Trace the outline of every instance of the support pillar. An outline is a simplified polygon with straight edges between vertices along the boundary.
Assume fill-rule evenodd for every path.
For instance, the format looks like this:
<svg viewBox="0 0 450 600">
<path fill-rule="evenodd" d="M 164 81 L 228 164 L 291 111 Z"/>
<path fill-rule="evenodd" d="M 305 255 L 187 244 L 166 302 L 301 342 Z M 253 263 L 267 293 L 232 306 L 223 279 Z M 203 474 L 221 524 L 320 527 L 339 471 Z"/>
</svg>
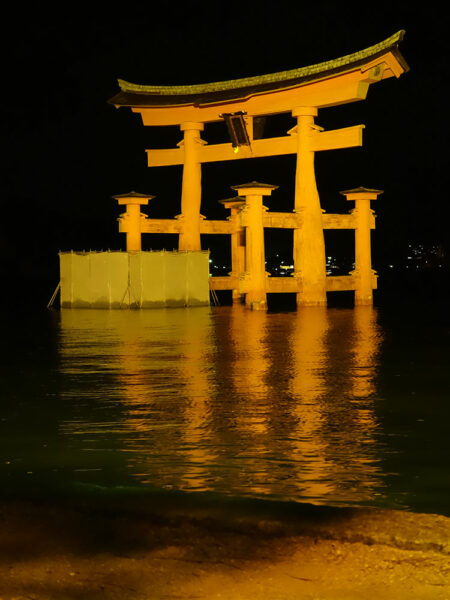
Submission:
<svg viewBox="0 0 450 600">
<path fill-rule="evenodd" d="M 355 188 L 357 189 L 341 192 L 347 200 L 355 202 L 355 207 L 352 212 L 355 218 L 355 268 L 352 274 L 356 281 L 355 294 L 355 305 L 373 305 L 373 277 L 376 273 L 372 270 L 371 251 L 371 231 L 374 218 L 370 205 L 370 200 L 376 200 L 378 195 L 383 192 L 379 190 L 372 190 L 365 188 Z"/>
<path fill-rule="evenodd" d="M 231 273 L 228 274 L 237 282 L 239 282 L 239 277 L 245 273 L 245 231 L 240 222 L 240 211 L 245 205 L 245 200 L 238 196 L 237 197 L 219 201 L 227 209 L 231 210 L 231 214 L 229 218 L 232 224 L 231 245 Z M 242 303 L 243 297 L 239 289 L 239 283 L 236 287 L 232 289 L 232 297 L 233 303 Z"/>
<path fill-rule="evenodd" d="M 296 107 L 292 113 L 297 119 L 297 160 L 295 190 L 295 204 L 294 211 L 302 213 L 302 228 L 294 230 L 294 261 L 295 275 L 301 279 L 302 285 L 302 292 L 297 294 L 297 303 L 303 305 L 326 305 L 326 264 L 322 217 L 322 212 L 315 178 L 314 157 L 315 152 L 311 149 L 310 135 L 314 128 L 314 118 L 317 114 L 317 108 L 311 107 Z"/>
<path fill-rule="evenodd" d="M 254 182 L 246 184 L 231 187 L 241 196 L 245 197 L 244 215 L 245 229 L 245 247 L 246 251 L 245 258 L 245 286 L 246 290 L 245 305 L 254 310 L 263 310 L 267 309 L 266 284 L 265 258 L 263 214 L 267 209 L 263 205 L 263 197 L 270 195 L 277 186 Z"/>
<path fill-rule="evenodd" d="M 141 242 L 142 226 L 142 222 L 147 217 L 141 213 L 140 205 L 147 205 L 149 200 L 155 197 L 132 191 L 127 194 L 112 196 L 117 200 L 120 205 L 125 205 L 127 211 L 119 216 L 119 231 L 126 234 L 126 248 L 127 252 L 136 252 L 141 251 L 142 247 Z"/>
<path fill-rule="evenodd" d="M 238 282 L 240 276 L 245 273 L 246 269 L 246 233 L 244 228 L 240 227 L 239 228 L 236 233 L 232 235 L 232 243 L 234 247 L 235 262 Z M 240 292 L 239 287 L 233 291 L 233 303 L 241 303 L 244 299 L 244 295 Z M 236 214 L 236 218 L 239 226 L 240 214 Z"/>
<path fill-rule="evenodd" d="M 182 228 L 179 238 L 179 250 L 195 251 L 201 250 L 200 231 L 201 179 L 201 164 L 198 157 L 198 152 L 199 146 L 203 143 L 200 137 L 200 133 L 204 128 L 204 124 L 196 122 L 185 122 L 180 125 L 180 129 L 184 132 L 184 138 L 182 144 L 184 151 L 183 176 L 182 182 L 181 213 Z"/>
</svg>

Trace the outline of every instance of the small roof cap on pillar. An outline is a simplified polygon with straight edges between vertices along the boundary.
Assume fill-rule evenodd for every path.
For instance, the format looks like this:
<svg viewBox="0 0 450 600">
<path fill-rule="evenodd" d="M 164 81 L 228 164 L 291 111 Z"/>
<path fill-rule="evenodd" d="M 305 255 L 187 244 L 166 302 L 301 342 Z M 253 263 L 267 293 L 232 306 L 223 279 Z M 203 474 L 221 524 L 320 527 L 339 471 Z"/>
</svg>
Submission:
<svg viewBox="0 0 450 600">
<path fill-rule="evenodd" d="M 245 196 L 249 191 L 253 189 L 258 191 L 261 195 L 270 195 L 273 190 L 278 189 L 279 186 L 253 181 L 248 183 L 242 184 L 235 186 L 231 186 L 231 189 L 236 190 L 239 196 Z"/>
<path fill-rule="evenodd" d="M 117 200 L 119 204 L 147 204 L 149 200 L 154 198 L 154 195 L 148 195 L 144 194 L 134 191 L 130 191 L 130 192 L 122 194 L 112 196 L 112 198 Z"/>
<path fill-rule="evenodd" d="M 245 204 L 245 200 L 240 196 L 237 196 L 229 198 L 222 200 L 220 200 L 219 203 L 223 204 L 225 208 L 230 209 L 234 207 L 236 207 L 241 206 Z"/>
<path fill-rule="evenodd" d="M 378 195 L 382 194 L 383 190 L 372 189 L 360 186 L 356 188 L 339 192 L 342 195 L 346 196 L 346 200 L 354 200 L 359 198 L 364 199 L 376 199 Z"/>
</svg>

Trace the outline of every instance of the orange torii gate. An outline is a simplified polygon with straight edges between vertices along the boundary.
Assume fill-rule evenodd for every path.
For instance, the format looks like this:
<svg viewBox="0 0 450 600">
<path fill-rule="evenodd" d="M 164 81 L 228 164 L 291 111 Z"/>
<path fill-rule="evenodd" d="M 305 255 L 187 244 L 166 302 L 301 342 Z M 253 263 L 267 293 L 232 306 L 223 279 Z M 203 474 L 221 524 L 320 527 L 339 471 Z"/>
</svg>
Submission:
<svg viewBox="0 0 450 600">
<path fill-rule="evenodd" d="M 164 150 L 147 150 L 149 167 L 183 165 L 181 213 L 176 219 L 147 219 L 139 225 L 141 232 L 179 233 L 179 251 L 197 251 L 201 249 L 200 233 L 237 233 L 232 226 L 240 214 L 241 226 L 248 232 L 265 227 L 294 228 L 294 278 L 267 278 L 263 290 L 255 271 L 256 259 L 250 259 L 247 240 L 245 272 L 241 272 L 242 262 L 233 264 L 231 278 L 212 278 L 215 289 L 233 289 L 235 298 L 245 293 L 252 308 L 265 308 L 265 292 L 290 291 L 297 293 L 297 302 L 306 305 L 326 305 L 326 291 L 356 289 L 355 299 L 357 303 L 371 303 L 376 280 L 370 264 L 370 229 L 374 227 L 374 220 L 370 210 L 370 199 L 375 199 L 380 191 L 361 188 L 344 192 L 348 200 L 355 200 L 357 205 L 351 215 L 327 215 L 322 212 L 315 179 L 314 156 L 319 151 L 361 146 L 364 124 L 326 132 L 314 122 L 319 109 L 365 99 L 371 84 L 406 72 L 409 68 L 397 47 L 405 32 L 400 31 L 389 38 L 367 49 L 337 59 L 298 69 L 262 76 L 200 85 L 172 86 L 138 85 L 119 80 L 121 91 L 109 101 L 117 107 L 128 107 L 141 115 L 144 126 L 179 126 L 184 136 L 177 148 Z M 245 205 L 230 207 L 232 214 L 229 221 L 207 221 L 201 214 L 201 163 L 280 155 L 297 154 L 294 213 L 266 213 L 261 200 L 274 186 L 254 185 L 236 186 L 239 196 L 245 197 Z M 323 229 L 356 229 L 356 241 L 355 272 L 349 277 L 327 277 Z M 298 124 L 282 137 L 257 140 L 253 134 L 253 118 L 279 113 L 292 113 Z M 231 143 L 209 145 L 200 135 L 207 123 L 226 121 L 232 139 Z M 121 221 L 121 231 L 129 232 L 128 208 Z M 264 246 L 253 252 L 264 253 Z M 128 205 L 125 198 L 120 202 Z"/>
</svg>

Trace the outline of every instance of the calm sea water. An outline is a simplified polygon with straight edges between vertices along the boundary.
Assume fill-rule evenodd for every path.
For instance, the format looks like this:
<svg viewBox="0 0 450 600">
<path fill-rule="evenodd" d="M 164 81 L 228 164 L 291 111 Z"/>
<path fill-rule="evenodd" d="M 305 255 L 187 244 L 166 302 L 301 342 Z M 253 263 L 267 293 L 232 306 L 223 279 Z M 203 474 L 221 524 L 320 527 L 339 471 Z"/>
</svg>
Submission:
<svg viewBox="0 0 450 600">
<path fill-rule="evenodd" d="M 449 440 L 450 400 L 450 325 L 439 311 L 405 308 L 388 311 L 363 307 L 352 309 L 305 308 L 296 312 L 260 313 L 237 307 L 127 311 L 66 310 L 46 312 L 2 314 L 0 449 L 0 482 L 4 494 L 24 495 L 55 490 L 185 490 L 336 505 L 381 506 L 450 514 Z"/>
</svg>

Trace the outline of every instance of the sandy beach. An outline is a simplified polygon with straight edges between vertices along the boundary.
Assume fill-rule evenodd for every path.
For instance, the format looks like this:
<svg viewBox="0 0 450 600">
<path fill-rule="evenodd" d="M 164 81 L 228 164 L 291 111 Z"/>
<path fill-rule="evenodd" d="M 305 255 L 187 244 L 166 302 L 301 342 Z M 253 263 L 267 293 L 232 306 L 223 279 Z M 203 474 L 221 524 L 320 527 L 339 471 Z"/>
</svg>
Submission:
<svg viewBox="0 0 450 600">
<path fill-rule="evenodd" d="M 337 508 L 266 502 L 233 502 L 217 504 L 214 499 L 185 502 L 169 497 L 156 500 L 115 500 L 108 503 L 76 500 L 62 502 L 34 501 L 3 501 L 0 510 L 0 600 L 56 600 L 207 599 L 298 600 L 407 599 L 433 600 L 450 598 L 450 519 L 442 516 L 388 510 Z"/>
</svg>

